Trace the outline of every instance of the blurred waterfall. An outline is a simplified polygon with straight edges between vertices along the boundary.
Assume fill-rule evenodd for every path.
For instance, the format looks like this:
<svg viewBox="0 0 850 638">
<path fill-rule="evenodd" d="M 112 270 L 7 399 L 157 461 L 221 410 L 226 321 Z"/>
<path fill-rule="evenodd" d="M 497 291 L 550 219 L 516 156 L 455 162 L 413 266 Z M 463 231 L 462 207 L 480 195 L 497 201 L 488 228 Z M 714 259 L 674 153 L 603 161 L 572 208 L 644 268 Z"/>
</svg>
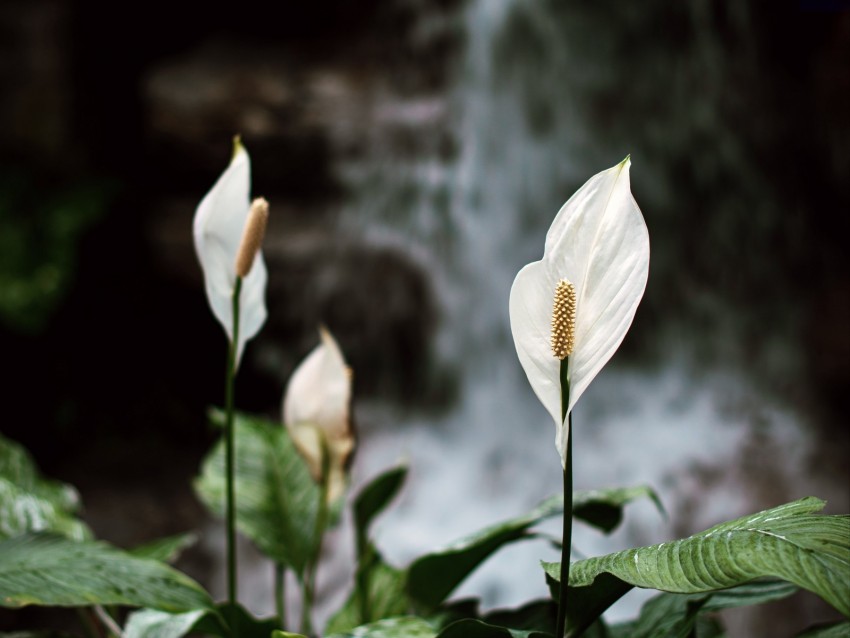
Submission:
<svg viewBox="0 0 850 638">
<path fill-rule="evenodd" d="M 558 27 L 565 20 L 555 2 L 526 6 L 509 0 L 481 0 L 469 3 L 461 17 L 466 51 L 445 105 L 428 112 L 428 98 L 387 106 L 387 113 L 426 113 L 418 135 L 454 138 L 456 153 L 431 152 L 404 159 L 381 151 L 344 173 L 355 196 L 342 221 L 346 232 L 363 234 L 371 243 L 399 248 L 423 265 L 432 278 L 443 311 L 436 358 L 457 371 L 459 399 L 444 417 L 420 416 L 378 405 L 361 405 L 362 441 L 354 472 L 357 485 L 402 457 L 411 464 L 410 483 L 400 502 L 379 523 L 378 543 L 392 562 L 402 563 L 497 521 L 520 514 L 560 488 L 560 469 L 554 445 L 554 425 L 536 400 L 517 361 L 510 335 L 507 308 L 511 281 L 521 266 L 541 257 L 546 229 L 562 203 L 589 177 L 633 153 L 633 190 L 646 215 L 660 272 L 651 271 L 648 291 L 670 279 L 670 233 L 652 232 L 665 221 L 650 206 L 672 196 L 670 184 L 658 180 L 658 166 L 647 163 L 637 146 L 647 146 L 647 133 L 596 141 L 584 112 L 589 93 L 623 79 L 600 65 L 583 65 L 581 46 L 613 46 L 604 32 L 570 41 Z M 699 365 L 696 332 L 675 333 L 666 322 L 633 331 L 623 347 L 638 337 L 663 346 L 654 365 L 616 356 L 591 387 L 575 412 L 575 481 L 578 488 L 647 484 L 657 488 L 671 516 L 665 521 L 646 503 L 629 506 L 623 528 L 608 538 L 578 525 L 574 537 L 576 556 L 592 555 L 696 532 L 717 522 L 808 494 L 842 495 L 841 488 L 809 467 L 813 441 L 801 414 L 764 393 L 734 361 Z M 486 607 L 517 604 L 547 593 L 538 561 L 558 558 L 545 543 L 520 544 L 502 552 L 462 586 L 455 596 L 481 596 Z M 632 615 L 645 597 L 638 593 L 613 610 L 614 618 Z M 583 29 L 581 9 L 568 18 L 577 34 Z M 706 40 L 701 56 L 722 55 Z M 677 141 L 676 152 L 689 153 L 686 142 Z M 670 138 L 688 139 L 675 129 Z M 704 3 L 689 4 L 695 14 Z M 557 520 L 547 529 L 558 534 Z"/>
</svg>

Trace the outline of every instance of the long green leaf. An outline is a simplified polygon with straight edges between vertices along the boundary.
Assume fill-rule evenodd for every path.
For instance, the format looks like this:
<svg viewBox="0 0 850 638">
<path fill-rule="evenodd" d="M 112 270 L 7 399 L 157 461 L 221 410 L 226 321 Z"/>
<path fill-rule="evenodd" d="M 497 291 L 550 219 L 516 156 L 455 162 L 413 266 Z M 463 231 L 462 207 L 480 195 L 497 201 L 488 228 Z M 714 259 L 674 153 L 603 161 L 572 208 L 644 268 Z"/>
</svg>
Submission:
<svg viewBox="0 0 850 638">
<path fill-rule="evenodd" d="M 369 598 L 369 617 L 364 619 L 360 612 L 359 597 L 364 593 L 358 589 L 351 594 L 341 609 L 332 616 L 325 630 L 330 633 L 343 633 L 358 626 L 393 616 L 401 616 L 407 613 L 411 606 L 405 589 L 406 573 L 386 564 L 379 554 L 375 552 L 365 578 L 366 591 Z"/>
<path fill-rule="evenodd" d="M 129 614 L 124 630 L 124 638 L 181 638 L 190 632 L 198 622 L 202 618 L 209 612 L 205 610 L 197 610 L 176 614 L 148 609 L 142 609 Z"/>
<path fill-rule="evenodd" d="M 39 473 L 34 461 L 26 450 L 18 444 L 0 436 L 0 540 L 21 535 L 28 532 L 52 532 L 79 540 L 90 538 L 91 534 L 86 525 L 75 516 L 79 508 L 79 497 L 75 489 L 69 485 L 45 479 Z"/>
<path fill-rule="evenodd" d="M 436 630 L 427 622 L 423 619 L 411 616 L 405 616 L 394 618 L 389 618 L 373 623 L 361 626 L 346 632 L 329 634 L 326 638 L 435 638 Z"/>
<path fill-rule="evenodd" d="M 236 521 L 238 529 L 252 540 L 260 550 L 275 561 L 291 568 L 300 578 L 303 574 L 308 557 L 313 555 L 315 521 L 320 497 L 318 487 L 311 477 L 308 468 L 296 450 L 286 430 L 281 424 L 269 422 L 238 413 L 235 419 L 235 471 Z M 225 498 L 224 444 L 221 440 L 204 461 L 201 476 L 195 481 L 195 489 L 202 501 L 216 514 L 223 515 Z"/>
<path fill-rule="evenodd" d="M 721 524 L 689 538 L 578 561 L 570 567 L 570 586 L 587 587 L 602 573 L 609 573 L 631 585 L 677 593 L 698 593 L 723 589 L 765 577 L 781 578 L 819 595 L 845 615 L 850 615 L 850 517 L 814 515 L 824 507 L 824 501 L 810 497 Z M 543 566 L 551 577 L 557 579 L 561 570 L 558 563 L 548 563 Z"/>
<path fill-rule="evenodd" d="M 77 540 L 90 539 L 91 533 L 85 524 L 55 502 L 41 497 L 34 493 L 26 491 L 4 478 L 0 478 L 0 540 L 11 538 L 30 532 L 52 532 Z"/>
<path fill-rule="evenodd" d="M 529 603 L 517 609 L 507 610 L 497 610 L 488 614 L 482 619 L 489 624 L 521 630 L 535 630 L 553 634 L 556 628 L 557 604 L 552 600 L 542 600 Z"/>
<path fill-rule="evenodd" d="M 190 532 L 159 539 L 134 548 L 128 551 L 132 555 L 141 558 L 146 558 L 172 564 L 182 553 L 186 549 L 194 545 L 197 541 L 197 536 Z"/>
<path fill-rule="evenodd" d="M 798 591 L 797 587 L 787 582 L 771 580 L 750 583 L 726 590 L 696 594 L 684 594 L 662 593 L 652 598 L 642 606 L 639 616 L 635 620 L 612 626 L 610 632 L 613 638 L 664 638 L 678 636 L 684 638 L 691 636 L 720 635 L 721 629 L 713 619 L 703 615 L 710 612 L 717 612 L 728 608 L 759 604 L 782 599 Z"/>
<path fill-rule="evenodd" d="M 410 567 L 408 573 L 408 592 L 415 601 L 423 606 L 433 608 L 440 604 L 476 567 L 493 553 L 505 545 L 528 537 L 529 528 L 544 519 L 563 512 L 563 498 L 553 497 L 543 502 L 529 514 L 489 527 L 460 541 L 445 549 L 419 558 Z"/>
<path fill-rule="evenodd" d="M 796 638 L 847 638 L 850 634 L 850 622 L 841 622 L 834 624 L 810 628 L 797 636 Z"/>
<path fill-rule="evenodd" d="M 21 490 L 29 493 L 51 502 L 64 512 L 73 513 L 79 509 L 80 501 L 78 493 L 72 486 L 43 478 L 40 474 L 35 463 L 30 455 L 23 446 L 0 435 L 0 478 L 5 478 Z"/>
<path fill-rule="evenodd" d="M 355 531 L 358 539 L 358 547 L 365 547 L 365 543 L 368 538 L 368 530 L 374 518 L 384 510 L 401 488 L 407 475 L 408 470 L 407 466 L 398 466 L 384 472 L 362 489 L 355 501 L 353 506 L 355 525 Z"/>
<path fill-rule="evenodd" d="M 408 592 L 417 603 L 432 608 L 444 600 L 476 567 L 493 553 L 507 544 L 529 537 L 528 529 L 545 519 L 563 513 L 563 495 L 548 498 L 530 513 L 487 528 L 445 549 L 419 558 L 409 567 Z M 614 529 L 621 519 L 623 505 L 641 498 L 650 498 L 660 505 L 655 494 L 650 488 L 642 486 L 634 488 L 615 488 L 574 493 L 574 514 L 606 532 Z"/>
<path fill-rule="evenodd" d="M 656 492 L 648 486 L 634 486 L 636 487 L 612 488 L 598 490 L 576 491 L 573 496 L 573 516 L 607 533 L 613 531 L 622 521 L 624 506 L 634 501 L 646 498 L 650 499 L 661 513 L 665 515 L 665 510 Z"/>
<path fill-rule="evenodd" d="M 444 629 L 438 634 L 437 638 L 552 638 L 552 634 L 542 632 L 534 630 L 516 630 L 494 625 L 473 619 L 465 619 L 453 623 Z"/>
<path fill-rule="evenodd" d="M 0 607 L 22 607 L 28 605 L 67 606 L 86 606 L 95 604 L 139 606 L 173 612 L 179 612 L 212 607 L 212 602 L 207 593 L 195 582 L 183 574 L 159 562 L 137 558 L 103 543 L 87 541 L 76 542 L 63 537 L 43 534 L 30 534 L 0 542 Z"/>
</svg>

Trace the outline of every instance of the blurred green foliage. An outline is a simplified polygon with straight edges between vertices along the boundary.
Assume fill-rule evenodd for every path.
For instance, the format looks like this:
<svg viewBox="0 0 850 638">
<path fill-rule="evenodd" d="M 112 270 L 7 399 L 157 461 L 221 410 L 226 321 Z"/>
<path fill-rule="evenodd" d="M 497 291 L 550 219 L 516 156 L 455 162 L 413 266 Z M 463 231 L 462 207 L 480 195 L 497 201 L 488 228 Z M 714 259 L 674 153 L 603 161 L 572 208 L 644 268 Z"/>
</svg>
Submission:
<svg viewBox="0 0 850 638">
<path fill-rule="evenodd" d="M 113 191 L 107 184 L 89 181 L 46 188 L 35 175 L 19 169 L 0 170 L 0 324 L 17 332 L 38 333 L 43 329 L 72 286 L 76 275 L 80 242 L 87 230 L 103 215 Z"/>
</svg>

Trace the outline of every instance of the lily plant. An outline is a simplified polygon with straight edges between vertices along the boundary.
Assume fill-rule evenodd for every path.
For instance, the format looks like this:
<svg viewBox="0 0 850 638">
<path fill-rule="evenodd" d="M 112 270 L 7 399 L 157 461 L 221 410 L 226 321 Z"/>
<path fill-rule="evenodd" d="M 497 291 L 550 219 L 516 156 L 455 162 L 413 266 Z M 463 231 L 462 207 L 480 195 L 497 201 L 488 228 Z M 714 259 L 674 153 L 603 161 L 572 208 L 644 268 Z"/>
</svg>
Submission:
<svg viewBox="0 0 850 638">
<path fill-rule="evenodd" d="M 630 190 L 630 161 L 628 157 L 619 164 L 592 177 L 563 206 L 555 217 L 547 234 L 542 259 L 527 265 L 517 274 L 510 293 L 509 309 L 512 333 L 520 362 L 536 395 L 553 419 L 556 427 L 556 444 L 563 470 L 565 499 L 559 606 L 556 636 L 561 638 L 565 631 L 572 511 L 572 411 L 579 398 L 621 344 L 632 322 L 647 283 L 649 266 L 649 242 L 646 224 Z"/>
<path fill-rule="evenodd" d="M 319 510 L 314 531 L 315 547 L 302 583 L 302 632 L 308 634 L 313 630 L 310 616 L 315 590 L 315 574 L 322 543 L 322 537 L 327 526 L 329 507 L 343 496 L 347 485 L 347 471 L 356 443 L 351 417 L 352 373 L 336 340 L 325 327 L 319 327 L 320 342 L 299 365 L 293 373 L 287 386 L 282 405 L 283 420 L 296 449 L 305 461 L 313 478 L 320 487 Z M 283 614 L 282 586 L 283 576 L 282 566 L 278 565 L 276 574 L 278 594 L 279 616 Z"/>
<path fill-rule="evenodd" d="M 225 428 L 227 489 L 226 504 L 228 599 L 231 604 L 236 603 L 236 583 L 234 465 L 233 417 L 234 411 L 234 384 L 235 376 L 246 342 L 258 333 L 267 318 L 265 299 L 267 271 L 260 249 L 268 216 L 268 203 L 261 198 L 250 201 L 250 157 L 237 136 L 234 140 L 234 150 L 230 164 L 197 207 L 193 225 L 194 243 L 203 273 L 208 301 L 214 316 L 223 327 L 229 341 L 226 371 L 225 396 L 226 423 Z"/>
</svg>

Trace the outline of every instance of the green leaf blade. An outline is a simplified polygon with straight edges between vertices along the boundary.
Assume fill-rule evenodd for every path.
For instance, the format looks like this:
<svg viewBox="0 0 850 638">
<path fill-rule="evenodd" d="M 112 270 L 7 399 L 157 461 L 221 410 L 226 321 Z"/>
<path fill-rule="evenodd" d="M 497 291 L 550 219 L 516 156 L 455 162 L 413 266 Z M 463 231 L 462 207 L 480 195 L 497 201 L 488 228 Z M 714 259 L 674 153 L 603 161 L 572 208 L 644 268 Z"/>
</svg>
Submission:
<svg viewBox="0 0 850 638">
<path fill-rule="evenodd" d="M 11 538 L 30 532 L 53 532 L 78 540 L 90 538 L 91 533 L 86 525 L 75 516 L 80 506 L 79 495 L 72 486 L 43 478 L 30 454 L 24 447 L 0 435 L 0 540 Z"/>
<path fill-rule="evenodd" d="M 438 634 L 437 638 L 552 638 L 552 634 L 542 632 L 535 630 L 516 630 L 490 624 L 476 619 L 463 619 L 449 625 Z"/>
<path fill-rule="evenodd" d="M 850 517 L 815 515 L 825 504 L 821 500 L 810 497 L 721 524 L 688 538 L 648 547 L 631 549 L 573 563 L 570 572 L 570 587 L 588 587 L 601 573 L 608 573 L 631 585 L 675 593 L 700 593 L 728 588 L 761 578 L 779 578 L 818 594 L 847 617 L 850 613 Z M 557 563 L 543 566 L 549 575 L 557 580 L 560 571 Z"/>
<path fill-rule="evenodd" d="M 199 538 L 193 533 L 189 532 L 169 537 L 158 539 L 132 549 L 128 553 L 139 558 L 144 558 L 158 561 L 166 563 L 174 563 L 182 552 L 195 544 Z"/>
<path fill-rule="evenodd" d="M 435 638 L 437 634 L 436 630 L 426 621 L 420 618 L 412 616 L 403 616 L 394 618 L 389 618 L 355 628 L 347 632 L 330 634 L 326 638 Z"/>
<path fill-rule="evenodd" d="M 637 500 L 650 499 L 662 515 L 667 515 L 657 493 L 650 486 L 635 486 L 620 488 L 609 488 L 597 490 L 575 491 L 573 497 L 573 517 L 601 530 L 606 533 L 610 533 L 619 525 L 622 520 L 624 506 Z"/>
<path fill-rule="evenodd" d="M 172 612 L 181 612 L 212 607 L 212 602 L 207 593 L 195 582 L 183 574 L 161 563 L 138 558 L 99 542 L 84 541 L 78 542 L 58 536 L 43 534 L 29 534 L 0 542 L 0 606 L 16 608 L 28 605 L 60 606 L 117 605 L 138 606 Z"/>
<path fill-rule="evenodd" d="M 313 554 L 314 532 L 320 497 L 319 488 L 313 480 L 305 463 L 294 447 L 287 431 L 281 424 L 269 422 L 238 413 L 234 422 L 235 463 L 236 523 L 239 530 L 253 541 L 261 551 L 275 561 L 291 568 L 300 578 L 303 574 L 307 558 Z M 226 482 L 224 456 L 224 444 L 222 439 L 203 462 L 201 476 L 195 481 L 195 490 L 199 497 L 212 512 L 220 516 L 224 514 Z"/>
<path fill-rule="evenodd" d="M 353 508 L 354 512 L 355 528 L 357 536 L 364 541 L 368 538 L 368 530 L 374 518 L 380 514 L 397 494 L 405 481 L 408 471 L 407 466 L 398 466 L 384 472 L 362 489 L 355 500 Z"/>
<path fill-rule="evenodd" d="M 418 603 L 428 608 L 433 608 L 440 604 L 473 570 L 493 553 L 505 545 L 529 537 L 528 530 L 540 521 L 563 512 L 563 498 L 553 497 L 543 502 L 530 513 L 489 527 L 462 540 L 442 550 L 424 556 L 413 562 L 408 571 L 408 594 Z"/>
<path fill-rule="evenodd" d="M 197 610 L 176 614 L 148 609 L 141 609 L 130 614 L 124 629 L 124 638 L 180 638 L 188 634 L 203 617 L 210 612 L 206 610 Z"/>
</svg>

